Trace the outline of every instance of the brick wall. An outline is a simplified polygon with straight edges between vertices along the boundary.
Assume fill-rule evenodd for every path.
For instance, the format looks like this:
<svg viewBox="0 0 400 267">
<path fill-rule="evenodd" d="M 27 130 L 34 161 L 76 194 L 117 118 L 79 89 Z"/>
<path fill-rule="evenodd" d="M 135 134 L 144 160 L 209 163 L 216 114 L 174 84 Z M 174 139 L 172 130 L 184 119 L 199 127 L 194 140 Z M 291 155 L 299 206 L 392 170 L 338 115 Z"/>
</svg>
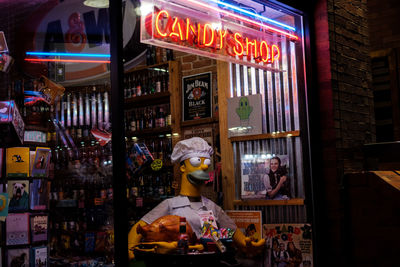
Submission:
<svg viewBox="0 0 400 267">
<path fill-rule="evenodd" d="M 400 27 L 398 27 L 399 18 L 400 10 L 400 1 L 396 0 L 368 0 L 368 17 L 370 37 L 371 51 L 379 50 L 389 48 L 400 47 Z"/>
<path fill-rule="evenodd" d="M 367 15 L 367 0 L 318 0 L 314 9 L 315 37 L 319 101 L 320 101 L 320 128 L 322 163 L 322 180 L 318 181 L 318 189 L 323 188 L 318 194 L 321 207 L 317 215 L 322 222 L 323 228 L 319 229 L 322 266 L 346 266 L 346 255 L 345 246 L 346 238 L 345 234 L 346 230 L 344 211 L 347 204 L 343 200 L 342 181 L 345 173 L 363 169 L 363 144 L 373 142 L 375 138 L 375 126 L 373 110 L 373 97 L 371 87 L 371 76 L 369 52 L 369 37 Z"/>
</svg>

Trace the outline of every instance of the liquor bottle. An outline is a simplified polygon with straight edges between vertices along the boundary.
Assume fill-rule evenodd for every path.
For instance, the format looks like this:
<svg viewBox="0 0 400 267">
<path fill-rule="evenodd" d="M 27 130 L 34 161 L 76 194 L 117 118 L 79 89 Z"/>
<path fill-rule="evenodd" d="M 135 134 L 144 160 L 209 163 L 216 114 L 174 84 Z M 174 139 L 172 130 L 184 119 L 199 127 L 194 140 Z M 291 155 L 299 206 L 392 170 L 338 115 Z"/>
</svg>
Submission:
<svg viewBox="0 0 400 267">
<path fill-rule="evenodd" d="M 104 92 L 104 127 L 107 132 L 110 128 L 111 127 L 110 122 L 110 111 L 109 104 L 108 91 Z"/>
<path fill-rule="evenodd" d="M 156 91 L 156 83 L 155 79 L 154 72 L 150 71 L 149 74 L 149 82 L 150 86 L 149 90 L 149 94 L 154 94 Z"/>
<path fill-rule="evenodd" d="M 131 78 L 129 75 L 128 78 L 127 91 L 126 98 L 131 98 L 132 96 L 132 90 L 131 92 L 132 84 Z"/>
<path fill-rule="evenodd" d="M 149 126 L 146 128 L 154 128 L 154 123 L 153 108 L 149 107 L 148 110 L 148 116 L 147 118 L 148 122 L 147 126 Z"/>
<path fill-rule="evenodd" d="M 156 76 L 156 92 L 159 93 L 162 91 L 162 84 L 161 80 L 162 80 L 161 74 L 160 72 L 162 71 L 158 70 L 157 69 Z"/>
<path fill-rule="evenodd" d="M 81 139 L 83 134 L 84 118 L 84 107 L 83 98 L 81 92 L 79 92 L 79 98 L 78 96 L 79 106 L 79 116 L 78 114 L 79 121 L 77 131 L 77 138 L 80 139 Z"/>
<path fill-rule="evenodd" d="M 146 51 L 146 65 L 153 65 L 154 63 L 152 52 L 152 46 L 148 45 Z"/>
<path fill-rule="evenodd" d="M 134 75 L 132 75 L 131 88 L 131 95 L 132 97 L 136 97 L 137 95 L 137 85 L 136 76 Z"/>
<path fill-rule="evenodd" d="M 73 108 L 72 117 L 72 125 L 73 123 L 71 130 L 71 136 L 72 138 L 76 138 L 77 137 L 78 119 L 78 105 L 77 98 L 76 94 L 73 94 L 72 103 L 72 110 Z"/>
<path fill-rule="evenodd" d="M 186 218 L 184 217 L 180 217 L 179 230 L 178 250 L 178 253 L 181 254 L 187 254 L 188 252 L 188 236 L 186 232 Z"/>
<path fill-rule="evenodd" d="M 83 132 L 83 135 L 86 141 L 89 137 L 90 121 L 91 116 L 90 111 L 90 109 L 91 109 L 89 96 L 87 92 L 85 94 L 85 124 Z"/>
<path fill-rule="evenodd" d="M 168 67 L 166 67 L 163 69 L 162 80 L 162 91 L 165 92 L 169 90 L 169 78 Z"/>
<path fill-rule="evenodd" d="M 96 128 L 97 123 L 96 102 L 96 88 L 94 85 L 92 90 L 91 105 L 91 129 Z"/>
<path fill-rule="evenodd" d="M 136 96 L 141 96 L 142 94 L 142 83 L 140 78 L 138 77 L 140 76 L 138 76 L 136 84 Z"/>
<path fill-rule="evenodd" d="M 132 115 L 130 121 L 130 131 L 135 131 L 137 130 L 136 119 L 137 121 L 136 116 L 136 115 L 135 111 L 132 111 Z"/>
<path fill-rule="evenodd" d="M 103 129 L 103 107 L 102 94 L 99 92 L 97 95 L 97 99 L 98 115 L 98 127 L 99 129 Z"/>
<path fill-rule="evenodd" d="M 142 84 L 142 95 L 146 95 L 148 94 L 149 84 L 148 78 L 147 74 L 144 74 L 144 78 Z"/>
<path fill-rule="evenodd" d="M 126 75 L 124 78 L 124 97 L 126 100 L 127 96 L 127 91 L 128 83 Z"/>
<path fill-rule="evenodd" d="M 166 50 L 167 60 L 170 61 L 174 60 L 173 50 L 169 49 Z"/>
<path fill-rule="evenodd" d="M 69 93 L 67 94 L 66 111 L 66 118 L 67 116 L 66 120 L 67 132 L 71 127 L 71 123 L 72 125 L 71 120 L 71 94 Z"/>
</svg>

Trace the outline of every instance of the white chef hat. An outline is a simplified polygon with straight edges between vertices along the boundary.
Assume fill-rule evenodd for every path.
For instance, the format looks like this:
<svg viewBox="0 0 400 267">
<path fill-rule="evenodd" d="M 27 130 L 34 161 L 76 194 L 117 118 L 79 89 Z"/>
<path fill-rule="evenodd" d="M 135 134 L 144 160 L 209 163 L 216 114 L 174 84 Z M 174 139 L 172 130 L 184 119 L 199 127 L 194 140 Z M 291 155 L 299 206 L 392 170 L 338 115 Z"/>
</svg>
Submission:
<svg viewBox="0 0 400 267">
<path fill-rule="evenodd" d="M 192 138 L 183 140 L 178 142 L 175 146 L 172 153 L 171 158 L 172 163 L 179 162 L 181 162 L 187 159 L 194 157 L 201 157 L 210 158 L 213 153 L 213 148 L 203 139 L 199 137 L 194 137 Z"/>
</svg>

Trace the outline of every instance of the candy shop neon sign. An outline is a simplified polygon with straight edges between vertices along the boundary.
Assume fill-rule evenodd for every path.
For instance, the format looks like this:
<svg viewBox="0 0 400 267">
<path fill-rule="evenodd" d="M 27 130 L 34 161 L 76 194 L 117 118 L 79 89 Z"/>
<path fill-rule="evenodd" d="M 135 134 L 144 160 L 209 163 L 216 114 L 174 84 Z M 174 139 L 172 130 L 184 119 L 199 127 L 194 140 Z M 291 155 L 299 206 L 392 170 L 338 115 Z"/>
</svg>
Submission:
<svg viewBox="0 0 400 267">
<path fill-rule="evenodd" d="M 258 40 L 250 37 L 243 33 L 232 31 L 228 29 L 221 29 L 209 23 L 193 23 L 189 17 L 184 18 L 177 16 L 171 16 L 168 11 L 163 9 L 151 15 L 146 18 L 146 30 L 154 38 L 175 43 L 180 45 L 198 48 L 199 49 L 208 49 L 212 52 L 225 54 L 235 58 L 238 57 L 241 59 L 246 56 L 248 61 L 254 60 L 257 63 L 271 64 L 280 59 L 281 55 L 281 51 L 278 45 L 265 40 Z"/>
</svg>

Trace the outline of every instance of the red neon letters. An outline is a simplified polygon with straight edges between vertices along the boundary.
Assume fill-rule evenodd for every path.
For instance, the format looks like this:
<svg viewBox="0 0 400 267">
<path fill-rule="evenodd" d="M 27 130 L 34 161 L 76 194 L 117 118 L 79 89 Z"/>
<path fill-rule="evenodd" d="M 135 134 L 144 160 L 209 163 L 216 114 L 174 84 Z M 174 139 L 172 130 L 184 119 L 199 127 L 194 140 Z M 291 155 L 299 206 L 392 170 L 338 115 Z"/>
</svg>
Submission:
<svg viewBox="0 0 400 267">
<path fill-rule="evenodd" d="M 154 24 L 155 31 L 147 29 L 150 35 L 154 31 L 153 37 L 160 39 L 169 38 L 170 41 L 177 42 L 184 46 L 194 46 L 198 48 L 207 48 L 214 52 L 227 54 L 233 57 L 237 57 L 241 58 L 246 56 L 249 61 L 253 59 L 257 62 L 262 62 L 269 64 L 279 60 L 281 55 L 279 46 L 276 44 L 270 44 L 266 41 L 258 41 L 255 39 L 244 36 L 240 33 L 227 30 L 223 30 L 215 27 L 209 23 L 204 24 L 191 22 L 190 18 L 183 19 L 178 17 L 171 17 L 167 10 L 161 10 L 156 13 Z"/>
</svg>

